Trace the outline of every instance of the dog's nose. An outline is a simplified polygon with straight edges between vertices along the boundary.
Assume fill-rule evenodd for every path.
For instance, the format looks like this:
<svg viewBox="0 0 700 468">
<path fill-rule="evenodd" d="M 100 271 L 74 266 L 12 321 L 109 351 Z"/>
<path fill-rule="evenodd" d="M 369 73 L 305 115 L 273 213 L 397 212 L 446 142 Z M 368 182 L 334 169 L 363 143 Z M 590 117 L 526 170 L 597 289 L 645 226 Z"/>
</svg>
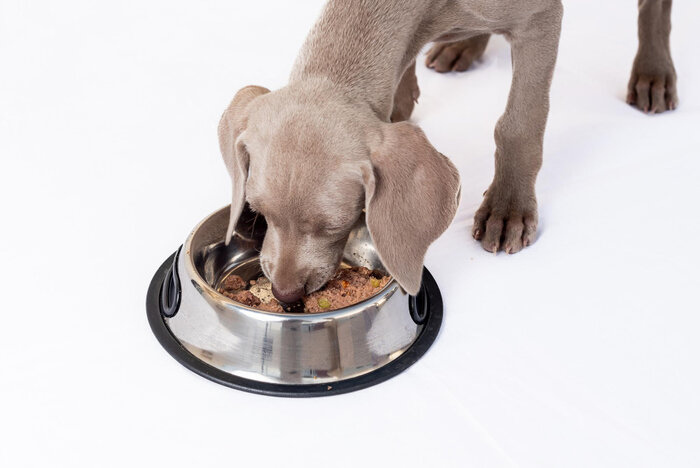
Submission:
<svg viewBox="0 0 700 468">
<path fill-rule="evenodd" d="M 305 291 L 303 287 L 290 291 L 280 291 L 273 283 L 272 288 L 272 292 L 275 297 L 279 302 L 288 304 L 298 302 L 303 296 Z"/>
</svg>

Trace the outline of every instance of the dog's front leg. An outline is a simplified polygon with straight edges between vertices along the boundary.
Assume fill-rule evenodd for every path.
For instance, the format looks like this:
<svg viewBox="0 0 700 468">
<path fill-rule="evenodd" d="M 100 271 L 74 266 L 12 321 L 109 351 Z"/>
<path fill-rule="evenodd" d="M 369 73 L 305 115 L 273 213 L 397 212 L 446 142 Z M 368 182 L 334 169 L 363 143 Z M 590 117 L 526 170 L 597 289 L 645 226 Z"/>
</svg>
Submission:
<svg viewBox="0 0 700 468">
<path fill-rule="evenodd" d="M 509 31 L 512 52 L 513 77 L 506 110 L 498 122 L 495 130 L 496 150 L 494 179 L 486 192 L 481 207 L 476 211 L 472 233 L 485 249 L 494 253 L 501 249 L 513 254 L 534 241 L 538 218 L 535 191 L 535 181 L 542 162 L 543 137 L 549 108 L 549 91 L 558 49 L 562 12 L 561 2 L 556 1 L 545 11 L 534 14 L 526 23 Z"/>
</svg>

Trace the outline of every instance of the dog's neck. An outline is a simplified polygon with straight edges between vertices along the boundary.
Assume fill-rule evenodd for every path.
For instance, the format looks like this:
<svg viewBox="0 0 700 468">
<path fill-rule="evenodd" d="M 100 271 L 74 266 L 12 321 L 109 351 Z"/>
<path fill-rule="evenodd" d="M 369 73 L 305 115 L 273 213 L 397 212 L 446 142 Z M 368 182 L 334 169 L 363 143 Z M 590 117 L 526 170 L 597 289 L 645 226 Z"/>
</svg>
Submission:
<svg viewBox="0 0 700 468">
<path fill-rule="evenodd" d="M 441 26 L 434 21 L 436 11 L 434 3 L 426 0 L 330 0 L 324 9 L 320 18 L 307 38 L 293 68 L 290 78 L 290 84 L 307 82 L 324 83 L 335 88 L 351 101 L 366 103 L 383 121 L 388 121 L 393 105 L 393 95 L 403 73 L 415 58 L 421 47 L 440 33 Z"/>
</svg>

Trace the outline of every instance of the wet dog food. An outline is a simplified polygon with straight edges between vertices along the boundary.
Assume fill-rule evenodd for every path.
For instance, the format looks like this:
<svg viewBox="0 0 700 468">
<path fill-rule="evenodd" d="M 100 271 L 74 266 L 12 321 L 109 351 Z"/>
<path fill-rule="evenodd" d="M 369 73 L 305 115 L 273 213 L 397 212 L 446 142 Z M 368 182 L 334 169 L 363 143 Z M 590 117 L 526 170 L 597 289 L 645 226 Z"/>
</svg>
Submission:
<svg viewBox="0 0 700 468">
<path fill-rule="evenodd" d="M 271 283 L 264 276 L 247 282 L 237 275 L 230 274 L 222 282 L 218 290 L 222 294 L 244 305 L 272 312 L 297 312 L 316 313 L 339 309 L 362 301 L 372 296 L 382 289 L 392 279 L 387 275 L 381 272 L 363 267 L 351 267 L 349 268 L 340 268 L 328 283 L 321 289 L 303 297 L 299 304 L 282 306 L 273 296 L 271 290 Z"/>
</svg>

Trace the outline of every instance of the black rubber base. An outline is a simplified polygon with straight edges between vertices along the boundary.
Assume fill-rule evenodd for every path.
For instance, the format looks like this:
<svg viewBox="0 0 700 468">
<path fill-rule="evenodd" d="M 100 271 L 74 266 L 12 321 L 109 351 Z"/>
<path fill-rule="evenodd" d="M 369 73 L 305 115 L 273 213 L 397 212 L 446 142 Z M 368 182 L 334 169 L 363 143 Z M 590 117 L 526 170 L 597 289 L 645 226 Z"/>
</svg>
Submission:
<svg viewBox="0 0 700 468">
<path fill-rule="evenodd" d="M 395 360 L 367 374 L 337 382 L 318 384 L 298 384 L 290 385 L 260 382 L 229 374 L 202 361 L 185 349 L 171 332 L 161 314 L 160 298 L 162 286 L 168 270 L 173 263 L 175 252 L 160 267 L 155 274 L 149 286 L 146 301 L 147 316 L 153 333 L 168 353 L 186 368 L 214 382 L 236 389 L 265 395 L 287 397 L 313 397 L 340 394 L 362 389 L 377 384 L 397 375 L 415 363 L 428 349 L 436 338 L 442 322 L 443 308 L 441 295 L 436 282 L 428 270 L 424 268 L 421 290 L 414 300 L 409 300 L 412 316 L 417 303 L 425 304 L 422 309 L 427 310 L 422 331 L 412 346 Z"/>
</svg>

